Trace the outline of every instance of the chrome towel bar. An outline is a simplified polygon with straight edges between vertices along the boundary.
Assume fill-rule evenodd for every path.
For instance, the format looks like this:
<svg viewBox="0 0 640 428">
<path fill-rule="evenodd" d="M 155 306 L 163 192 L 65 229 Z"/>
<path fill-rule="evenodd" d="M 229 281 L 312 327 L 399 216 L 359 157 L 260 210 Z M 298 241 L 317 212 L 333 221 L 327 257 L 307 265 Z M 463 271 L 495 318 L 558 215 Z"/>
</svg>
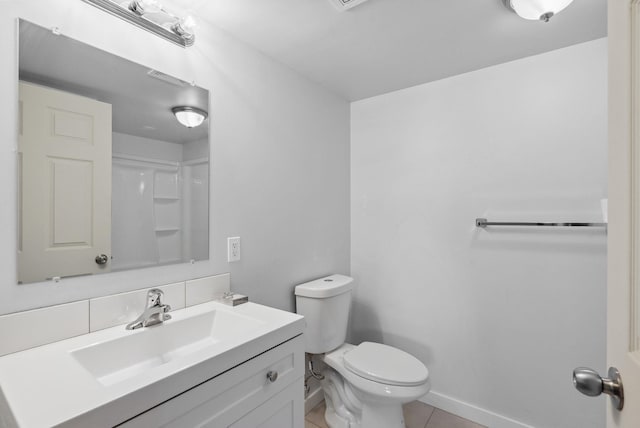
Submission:
<svg viewBox="0 0 640 428">
<path fill-rule="evenodd" d="M 597 222 L 491 222 L 484 218 L 476 218 L 475 226 L 484 228 L 488 226 L 525 226 L 523 227 L 531 226 L 554 227 L 607 227 L 607 223 Z"/>
</svg>

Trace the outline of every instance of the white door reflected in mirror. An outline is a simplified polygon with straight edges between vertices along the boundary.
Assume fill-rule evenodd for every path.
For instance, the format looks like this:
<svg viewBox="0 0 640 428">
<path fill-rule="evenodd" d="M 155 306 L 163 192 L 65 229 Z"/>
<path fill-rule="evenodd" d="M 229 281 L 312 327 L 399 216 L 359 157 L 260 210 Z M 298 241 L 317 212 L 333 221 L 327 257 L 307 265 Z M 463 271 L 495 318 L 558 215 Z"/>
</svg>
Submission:
<svg viewBox="0 0 640 428">
<path fill-rule="evenodd" d="M 22 222 L 19 233 L 18 276 L 21 282 L 32 282 L 59 276 L 91 274 L 109 270 L 108 263 L 100 264 L 96 263 L 96 255 L 111 254 L 111 105 L 60 91 L 21 82 L 19 86 L 22 128 L 19 137 L 21 206 Z"/>
</svg>

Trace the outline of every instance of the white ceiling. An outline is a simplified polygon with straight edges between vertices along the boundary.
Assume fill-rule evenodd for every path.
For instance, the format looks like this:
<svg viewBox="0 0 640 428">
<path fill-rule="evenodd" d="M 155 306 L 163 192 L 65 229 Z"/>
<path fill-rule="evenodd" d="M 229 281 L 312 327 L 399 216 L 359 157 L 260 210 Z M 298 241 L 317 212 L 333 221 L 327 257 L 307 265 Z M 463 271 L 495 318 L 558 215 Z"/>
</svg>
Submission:
<svg viewBox="0 0 640 428">
<path fill-rule="evenodd" d="M 338 11 L 329 0 L 167 0 L 179 8 L 191 11 L 198 20 L 210 22 L 261 51 L 349 100 L 356 100 L 470 71 L 606 36 L 606 0 L 576 0 L 548 23 L 523 20 L 505 7 L 502 0 L 370 0 L 345 12 Z"/>
</svg>

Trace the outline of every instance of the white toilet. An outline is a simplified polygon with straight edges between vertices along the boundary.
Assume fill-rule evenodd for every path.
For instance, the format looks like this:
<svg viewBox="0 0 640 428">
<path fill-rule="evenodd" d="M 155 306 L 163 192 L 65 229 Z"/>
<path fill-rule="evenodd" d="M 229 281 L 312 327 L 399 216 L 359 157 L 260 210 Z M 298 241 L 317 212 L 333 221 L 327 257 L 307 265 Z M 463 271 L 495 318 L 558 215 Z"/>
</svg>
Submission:
<svg viewBox="0 0 640 428">
<path fill-rule="evenodd" d="M 321 384 L 325 395 L 326 407 L 325 419 L 331 428 L 405 428 L 401 405 L 426 395 L 430 388 L 427 369 L 424 364 L 410 354 L 393 347 L 377 343 L 365 342 L 357 346 L 345 343 L 351 300 L 352 278 L 342 275 L 330 275 L 295 287 L 297 313 L 303 315 L 306 321 L 306 353 L 318 354 L 327 367 L 323 371 Z"/>
</svg>

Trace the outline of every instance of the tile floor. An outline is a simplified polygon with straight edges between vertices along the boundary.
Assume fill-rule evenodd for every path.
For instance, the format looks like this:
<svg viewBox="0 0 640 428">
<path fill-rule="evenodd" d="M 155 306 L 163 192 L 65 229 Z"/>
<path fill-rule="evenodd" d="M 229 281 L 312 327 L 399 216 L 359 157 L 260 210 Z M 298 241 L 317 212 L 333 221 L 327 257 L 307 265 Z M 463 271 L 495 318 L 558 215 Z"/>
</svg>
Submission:
<svg viewBox="0 0 640 428">
<path fill-rule="evenodd" d="M 420 402 L 414 401 L 404 406 L 404 411 L 405 423 L 407 428 L 486 428 L 482 426 L 444 411 Z M 310 411 L 305 418 L 305 428 L 329 428 L 324 419 L 325 403 L 323 402 Z"/>
</svg>

